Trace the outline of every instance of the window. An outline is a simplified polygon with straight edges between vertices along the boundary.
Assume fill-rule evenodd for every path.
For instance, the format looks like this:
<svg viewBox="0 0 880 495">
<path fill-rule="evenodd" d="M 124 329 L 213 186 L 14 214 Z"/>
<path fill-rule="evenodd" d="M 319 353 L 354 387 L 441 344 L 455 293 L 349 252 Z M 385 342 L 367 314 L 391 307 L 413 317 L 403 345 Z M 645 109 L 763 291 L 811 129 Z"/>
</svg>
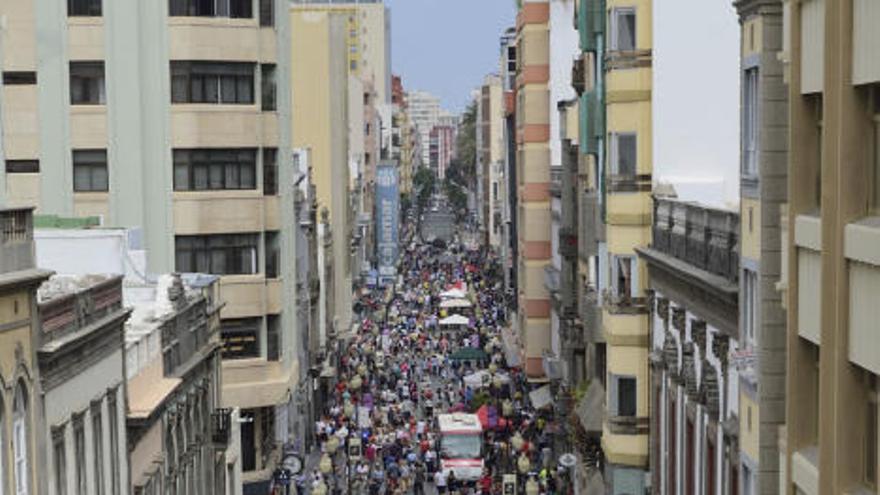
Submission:
<svg viewBox="0 0 880 495">
<path fill-rule="evenodd" d="M 280 251 L 280 234 L 276 231 L 267 231 L 265 234 L 265 246 L 266 266 L 265 270 L 266 278 L 277 278 L 279 275 Z"/>
<path fill-rule="evenodd" d="M 254 63 L 238 62 L 209 62 L 171 61 L 171 81 L 172 103 L 246 104 L 254 104 Z"/>
<path fill-rule="evenodd" d="M 260 356 L 259 339 L 260 328 L 262 322 L 261 318 L 243 318 L 239 319 L 226 319 L 221 321 L 221 333 L 223 345 L 222 355 L 224 359 L 239 359 L 256 358 Z"/>
<path fill-rule="evenodd" d="M 754 491 L 753 486 L 753 475 L 751 469 L 743 463 L 742 468 L 742 495 L 753 495 Z"/>
<path fill-rule="evenodd" d="M 876 489 L 878 482 L 878 443 L 880 443 L 880 428 L 878 428 L 878 415 L 880 415 L 880 410 L 878 410 L 878 397 L 880 397 L 880 389 L 878 389 L 878 383 L 877 376 L 865 370 L 865 380 L 867 392 L 867 398 L 865 424 L 864 449 L 864 474 L 863 479 L 865 484 L 872 489 Z"/>
<path fill-rule="evenodd" d="M 111 495 L 119 495 L 119 468 L 120 470 L 118 455 L 118 418 L 116 389 L 111 389 L 108 393 L 107 402 L 108 400 L 108 418 L 109 444 L 111 479 L 112 484 L 111 489 Z"/>
<path fill-rule="evenodd" d="M 610 158 L 611 162 L 611 174 L 619 176 L 632 176 L 636 175 L 637 167 L 637 137 L 635 133 L 612 133 Z"/>
<path fill-rule="evenodd" d="M 744 270 L 743 275 L 743 312 L 742 316 L 743 326 L 743 332 L 750 346 L 754 346 L 756 342 L 757 316 L 758 314 L 758 298 L 757 275 L 754 271 L 748 270 Z"/>
<path fill-rule="evenodd" d="M 259 0 L 259 11 L 260 25 L 264 27 L 269 27 L 274 26 L 274 0 Z"/>
<path fill-rule="evenodd" d="M 173 153 L 174 171 L 174 190 L 179 191 L 191 191 L 256 189 L 256 149 L 175 149 Z"/>
<path fill-rule="evenodd" d="M 277 148 L 264 148 L 262 157 L 263 159 L 263 194 L 269 196 L 278 194 L 278 179 L 277 156 Z"/>
<path fill-rule="evenodd" d="M 39 173 L 39 160 L 6 160 L 6 173 Z"/>
<path fill-rule="evenodd" d="M 29 400 L 28 393 L 23 383 L 19 383 L 15 390 L 13 405 L 13 425 L 12 434 L 14 485 L 14 495 L 29 495 L 29 444 L 28 439 L 30 427 L 29 420 Z"/>
<path fill-rule="evenodd" d="M 70 62 L 70 99 L 72 105 L 101 105 L 105 104 L 104 61 L 93 61 L 83 62 L 79 61 L 77 62 Z"/>
<path fill-rule="evenodd" d="M 187 273 L 199 272 L 220 275 L 243 274 L 253 274 L 258 273 L 258 252 L 259 234 L 220 234 L 218 235 L 188 236 L 176 236 L 176 271 Z"/>
<path fill-rule="evenodd" d="M 3 84 L 8 85 L 33 85 L 37 84 L 37 73 L 32 71 L 5 71 L 3 74 Z"/>
<path fill-rule="evenodd" d="M 276 94 L 277 90 L 276 73 L 276 64 L 261 64 L 261 107 L 262 111 L 276 111 Z"/>
<path fill-rule="evenodd" d="M 85 442 L 85 432 L 82 415 L 74 418 L 74 440 L 76 471 L 76 495 L 87 495 L 87 481 L 86 466 L 87 462 Z"/>
<path fill-rule="evenodd" d="M 106 150 L 73 150 L 73 157 L 74 179 L 74 192 L 107 192 L 109 187 Z"/>
<path fill-rule="evenodd" d="M 634 256 L 622 256 L 612 255 L 612 285 L 613 295 L 617 298 L 625 301 L 636 296 L 637 290 L 637 284 L 634 283 L 637 268 L 636 261 Z"/>
<path fill-rule="evenodd" d="M 101 0 L 68 0 L 68 16 L 85 16 L 100 17 L 102 14 L 102 5 Z"/>
<path fill-rule="evenodd" d="M 611 380 L 611 413 L 613 416 L 636 417 L 636 377 L 612 375 Z"/>
<path fill-rule="evenodd" d="M 758 68 L 750 68 L 745 71 L 743 85 L 743 132 L 742 175 L 749 177 L 755 177 L 758 173 L 758 165 L 757 160 L 759 128 L 758 113 Z"/>
<path fill-rule="evenodd" d="M 93 449 L 94 471 L 95 495 L 104 495 L 104 456 L 102 415 L 100 402 L 92 403 L 91 412 L 92 440 Z"/>
<path fill-rule="evenodd" d="M 252 0 L 170 0 L 169 7 L 170 16 L 211 17 L 253 18 L 252 5 Z"/>
<path fill-rule="evenodd" d="M 612 18 L 611 31 L 611 50 L 622 51 L 631 51 L 635 50 L 636 44 L 636 15 L 635 8 L 613 8 L 611 14 Z"/>
<path fill-rule="evenodd" d="M 267 360 L 272 361 L 278 361 L 281 355 L 280 326 L 280 317 L 277 315 L 267 315 Z"/>
<path fill-rule="evenodd" d="M 66 453 L 65 449 L 64 428 L 60 428 L 52 432 L 54 465 L 55 487 L 55 491 L 56 495 L 67 495 Z"/>
</svg>

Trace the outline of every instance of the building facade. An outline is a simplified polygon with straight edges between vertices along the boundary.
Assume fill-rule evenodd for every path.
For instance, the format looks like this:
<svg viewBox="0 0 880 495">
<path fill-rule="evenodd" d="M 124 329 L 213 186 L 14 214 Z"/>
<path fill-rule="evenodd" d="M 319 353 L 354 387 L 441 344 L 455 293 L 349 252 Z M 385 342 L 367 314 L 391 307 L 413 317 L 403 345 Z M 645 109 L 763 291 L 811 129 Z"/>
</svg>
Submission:
<svg viewBox="0 0 880 495">
<path fill-rule="evenodd" d="M 0 489 L 5 493 L 32 495 L 48 492 L 47 480 L 40 468 L 47 462 L 44 434 L 46 427 L 41 409 L 41 390 L 35 343 L 40 332 L 37 298 L 37 287 L 51 276 L 51 272 L 36 268 L 33 238 L 32 212 L 30 208 L 5 208 L 0 211 L 0 308 L 0 320 L 3 330 L 0 334 Z"/>
<path fill-rule="evenodd" d="M 780 491 L 787 494 L 878 493 L 878 443 L 878 388 L 880 369 L 877 323 L 880 240 L 877 217 L 880 213 L 880 130 L 880 90 L 880 69 L 876 55 L 880 45 L 876 26 L 880 19 L 880 11 L 873 2 L 808 0 L 783 3 L 783 31 L 782 53 L 788 85 L 788 181 L 787 226 L 782 275 L 786 293 L 787 335 L 785 432 Z"/>
<path fill-rule="evenodd" d="M 126 427 L 126 393 L 124 359 L 124 325 L 132 310 L 123 307 L 122 276 L 95 275 L 91 276 L 54 277 L 43 283 L 39 290 L 39 316 L 41 321 L 37 354 L 40 367 L 41 407 L 46 427 L 39 432 L 42 437 L 36 445 L 46 445 L 46 469 L 42 470 L 45 480 L 40 492 L 51 494 L 83 493 L 122 494 L 129 492 L 129 470 Z"/>
<path fill-rule="evenodd" d="M 146 256 L 149 273 L 200 271 L 219 275 L 226 305 L 222 308 L 222 338 L 236 339 L 244 333 L 256 343 L 224 365 L 225 398 L 242 407 L 261 408 L 285 404 L 297 371 L 293 359 L 271 360 L 269 355 L 279 339 L 292 346 L 296 334 L 293 297 L 292 192 L 280 185 L 290 183 L 290 66 L 287 3 L 280 0 L 232 0 L 207 4 L 185 0 L 125 3 L 92 1 L 77 2 L 18 2 L 0 7 L 0 12 L 15 29 L 3 30 L 2 59 L 5 78 L 2 94 L 3 184 L 0 191 L 6 204 L 35 204 L 41 214 L 100 217 L 103 226 L 140 229 L 135 241 Z"/>
<path fill-rule="evenodd" d="M 650 279 L 651 337 L 651 378 L 650 469 L 653 494 L 678 494 L 701 493 L 719 495 L 739 493 L 739 380 L 737 368 L 731 365 L 729 355 L 738 351 L 739 334 L 738 285 L 739 261 L 738 256 L 739 218 L 736 213 L 655 196 L 651 246 L 637 248 L 638 255 L 647 262 Z M 624 404 L 630 413 L 635 410 L 633 402 Z"/>
</svg>

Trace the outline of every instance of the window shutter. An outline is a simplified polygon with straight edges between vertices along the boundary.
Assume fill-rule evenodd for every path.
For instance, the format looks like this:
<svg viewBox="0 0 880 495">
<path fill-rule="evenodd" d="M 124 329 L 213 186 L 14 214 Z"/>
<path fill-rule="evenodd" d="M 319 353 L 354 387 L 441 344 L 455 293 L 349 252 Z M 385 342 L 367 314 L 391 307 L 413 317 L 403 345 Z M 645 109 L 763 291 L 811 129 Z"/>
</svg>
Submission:
<svg viewBox="0 0 880 495">
<path fill-rule="evenodd" d="M 618 409 L 619 405 L 618 400 L 618 389 L 619 391 L 618 383 L 619 377 L 615 375 L 612 375 L 609 381 L 610 386 L 609 389 L 609 411 L 610 415 L 614 416 L 618 416 Z"/>
<path fill-rule="evenodd" d="M 630 284 L 631 290 L 630 296 L 634 298 L 638 297 L 639 287 L 639 279 L 638 260 L 634 257 L 632 257 L 631 260 L 630 272 L 631 282 Z"/>
<path fill-rule="evenodd" d="M 16 495 L 27 495 L 28 491 L 27 455 L 26 432 L 24 418 L 18 418 L 14 420 L 13 429 L 13 436 L 14 434 L 13 446 L 15 478 L 15 491 Z"/>
</svg>

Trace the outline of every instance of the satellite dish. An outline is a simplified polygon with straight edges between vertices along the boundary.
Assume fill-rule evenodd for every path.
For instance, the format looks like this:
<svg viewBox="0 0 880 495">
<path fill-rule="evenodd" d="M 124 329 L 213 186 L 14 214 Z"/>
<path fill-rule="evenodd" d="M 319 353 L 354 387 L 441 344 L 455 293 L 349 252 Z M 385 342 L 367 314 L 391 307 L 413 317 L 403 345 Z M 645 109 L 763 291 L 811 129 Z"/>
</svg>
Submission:
<svg viewBox="0 0 880 495">
<path fill-rule="evenodd" d="M 567 453 L 560 456 L 559 460 L 559 464 L 566 468 L 571 468 L 575 466 L 577 462 L 576 456 L 570 453 Z"/>
</svg>

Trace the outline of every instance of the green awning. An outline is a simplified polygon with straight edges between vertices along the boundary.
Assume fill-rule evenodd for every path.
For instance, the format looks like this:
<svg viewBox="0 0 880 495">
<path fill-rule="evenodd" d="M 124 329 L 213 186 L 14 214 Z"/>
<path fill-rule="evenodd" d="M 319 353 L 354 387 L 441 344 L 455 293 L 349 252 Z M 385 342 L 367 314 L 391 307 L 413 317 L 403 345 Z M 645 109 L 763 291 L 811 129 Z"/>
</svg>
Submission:
<svg viewBox="0 0 880 495">
<path fill-rule="evenodd" d="M 484 360 L 488 359 L 488 356 L 482 349 L 470 347 L 464 347 L 454 352 L 450 355 L 449 359 L 462 361 L 467 360 Z"/>
</svg>

